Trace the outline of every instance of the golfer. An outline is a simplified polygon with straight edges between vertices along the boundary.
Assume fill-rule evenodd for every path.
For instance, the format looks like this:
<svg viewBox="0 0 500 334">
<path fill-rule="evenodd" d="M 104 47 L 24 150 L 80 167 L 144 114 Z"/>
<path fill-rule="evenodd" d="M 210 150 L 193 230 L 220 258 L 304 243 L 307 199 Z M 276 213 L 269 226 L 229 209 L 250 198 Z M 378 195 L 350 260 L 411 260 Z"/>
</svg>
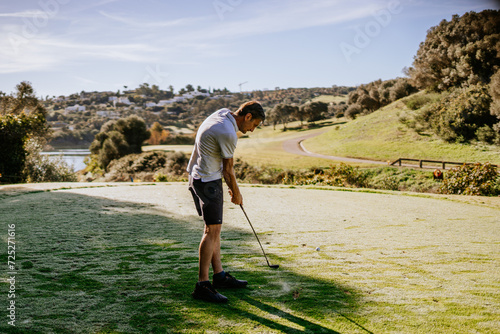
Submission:
<svg viewBox="0 0 500 334">
<path fill-rule="evenodd" d="M 187 168 L 189 175 L 189 189 L 193 196 L 194 202 L 199 215 L 203 217 L 205 224 L 204 232 L 199 247 L 199 276 L 192 296 L 197 299 L 218 303 L 227 303 L 227 298 L 216 291 L 215 288 L 243 288 L 247 286 L 247 281 L 238 280 L 224 271 L 221 261 L 220 246 L 220 235 L 223 216 L 223 199 L 222 176 L 228 186 L 232 204 L 242 205 L 243 201 L 236 179 L 233 167 L 233 156 L 237 141 L 237 132 L 253 132 L 265 118 L 265 114 L 261 105 L 254 100 L 241 105 L 236 112 L 223 108 L 213 113 L 203 122 L 198 130 L 193 151 Z M 213 285 L 209 280 L 209 270 L 211 264 L 213 271 Z"/>
</svg>

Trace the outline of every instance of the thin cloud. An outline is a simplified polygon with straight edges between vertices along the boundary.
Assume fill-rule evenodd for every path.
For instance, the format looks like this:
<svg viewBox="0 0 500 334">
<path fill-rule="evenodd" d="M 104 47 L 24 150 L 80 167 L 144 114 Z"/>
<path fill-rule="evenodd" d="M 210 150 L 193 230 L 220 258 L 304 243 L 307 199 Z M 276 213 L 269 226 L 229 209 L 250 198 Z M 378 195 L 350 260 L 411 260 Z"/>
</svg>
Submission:
<svg viewBox="0 0 500 334">
<path fill-rule="evenodd" d="M 182 18 L 174 20 L 168 21 L 150 22 L 140 21 L 134 18 L 116 15 L 117 14 L 110 14 L 102 10 L 97 12 L 105 17 L 114 21 L 118 22 L 134 27 L 138 27 L 146 29 L 155 28 L 161 28 L 181 26 L 185 26 L 193 24 L 207 19 L 207 17 Z"/>
<path fill-rule="evenodd" d="M 348 6 L 348 2 L 344 1 L 316 1 L 305 4 L 304 2 L 294 2 L 286 7 L 278 6 L 261 8 L 257 6 L 258 10 L 245 19 L 236 20 L 229 22 L 223 21 L 210 27 L 202 27 L 203 33 L 199 31 L 193 31 L 186 34 L 180 34 L 179 38 L 195 41 L 204 39 L 237 38 L 258 35 L 283 32 L 315 27 L 331 25 L 348 22 L 368 17 L 386 6 L 379 3 L 366 4 L 363 6 Z"/>
<path fill-rule="evenodd" d="M 27 10 L 27 11 L 8 13 L 0 13 L 0 17 L 4 17 L 21 18 L 32 18 L 37 16 L 42 15 L 46 16 L 45 12 L 44 12 L 41 10 Z"/>
</svg>

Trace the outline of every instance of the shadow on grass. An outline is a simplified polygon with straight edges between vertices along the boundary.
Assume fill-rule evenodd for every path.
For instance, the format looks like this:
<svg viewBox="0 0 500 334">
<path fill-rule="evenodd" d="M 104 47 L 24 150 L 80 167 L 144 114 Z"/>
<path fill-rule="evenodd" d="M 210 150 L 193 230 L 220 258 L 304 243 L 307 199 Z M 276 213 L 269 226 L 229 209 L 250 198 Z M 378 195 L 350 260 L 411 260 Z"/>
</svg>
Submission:
<svg viewBox="0 0 500 334">
<path fill-rule="evenodd" d="M 219 331 L 237 333 L 269 331 L 291 333 L 337 333 L 344 328 L 366 329 L 344 315 L 356 311 L 361 296 L 352 288 L 330 281 L 316 279 L 287 270 L 285 262 L 278 271 L 255 265 L 250 261 L 236 275 L 250 281 L 250 289 L 223 291 L 231 299 L 228 305 L 215 305 L 193 300 L 191 296 L 197 277 L 197 250 L 203 224 L 197 216 L 181 217 L 172 212 L 167 212 L 150 205 L 133 203 L 63 192 L 35 192 L 3 199 L 0 203 L 0 221 L 16 225 L 16 327 L 9 326 L 5 319 L 0 325 L 0 333 L 153 333 Z M 253 234 L 225 227 L 223 234 L 229 245 L 253 241 Z M 258 248 L 252 255 L 231 253 L 227 245 L 223 251 L 226 270 L 239 261 L 261 255 Z M 2 238 L 1 247 L 3 252 L 7 249 L 6 238 Z M 7 254 L 1 253 L 2 264 L 7 262 Z M 7 291 L 7 283 L 3 282 L 3 291 Z"/>
</svg>

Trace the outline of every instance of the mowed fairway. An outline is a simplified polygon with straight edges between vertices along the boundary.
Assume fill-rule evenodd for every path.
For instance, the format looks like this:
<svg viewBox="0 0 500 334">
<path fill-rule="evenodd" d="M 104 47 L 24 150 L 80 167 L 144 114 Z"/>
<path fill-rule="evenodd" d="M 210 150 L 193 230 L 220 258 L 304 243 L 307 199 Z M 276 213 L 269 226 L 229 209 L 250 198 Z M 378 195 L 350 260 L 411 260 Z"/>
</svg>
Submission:
<svg viewBox="0 0 500 334">
<path fill-rule="evenodd" d="M 161 184 L 83 184 L 10 186 L 0 187 L 1 254 L 2 262 L 2 333 L 354 333 L 500 333 L 500 198 L 489 199 L 486 204 L 449 200 L 441 196 L 423 197 L 400 194 L 279 187 L 242 187 L 245 208 L 272 263 L 280 264 L 278 271 L 268 268 L 255 238 L 241 210 L 226 200 L 222 242 L 223 261 L 226 270 L 250 283 L 246 290 L 220 291 L 230 299 L 228 305 L 213 305 L 191 299 L 191 293 L 197 278 L 197 248 L 204 224 L 197 215 L 185 183 Z M 8 224 L 16 224 L 16 327 L 9 327 L 6 308 L 8 301 L 7 236 Z"/>
</svg>

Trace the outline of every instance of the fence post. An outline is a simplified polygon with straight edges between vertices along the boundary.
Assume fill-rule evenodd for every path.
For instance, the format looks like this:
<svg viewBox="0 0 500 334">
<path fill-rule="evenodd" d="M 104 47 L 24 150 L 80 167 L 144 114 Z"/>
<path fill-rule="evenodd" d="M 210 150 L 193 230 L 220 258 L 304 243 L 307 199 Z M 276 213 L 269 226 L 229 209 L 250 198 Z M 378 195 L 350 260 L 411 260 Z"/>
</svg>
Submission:
<svg viewBox="0 0 500 334">
<path fill-rule="evenodd" d="M 446 164 L 443 160 L 442 165 L 442 166 L 443 171 L 446 167 L 445 166 Z"/>
<path fill-rule="evenodd" d="M 419 167 L 422 168 L 423 162 L 423 160 L 419 160 Z"/>
</svg>

